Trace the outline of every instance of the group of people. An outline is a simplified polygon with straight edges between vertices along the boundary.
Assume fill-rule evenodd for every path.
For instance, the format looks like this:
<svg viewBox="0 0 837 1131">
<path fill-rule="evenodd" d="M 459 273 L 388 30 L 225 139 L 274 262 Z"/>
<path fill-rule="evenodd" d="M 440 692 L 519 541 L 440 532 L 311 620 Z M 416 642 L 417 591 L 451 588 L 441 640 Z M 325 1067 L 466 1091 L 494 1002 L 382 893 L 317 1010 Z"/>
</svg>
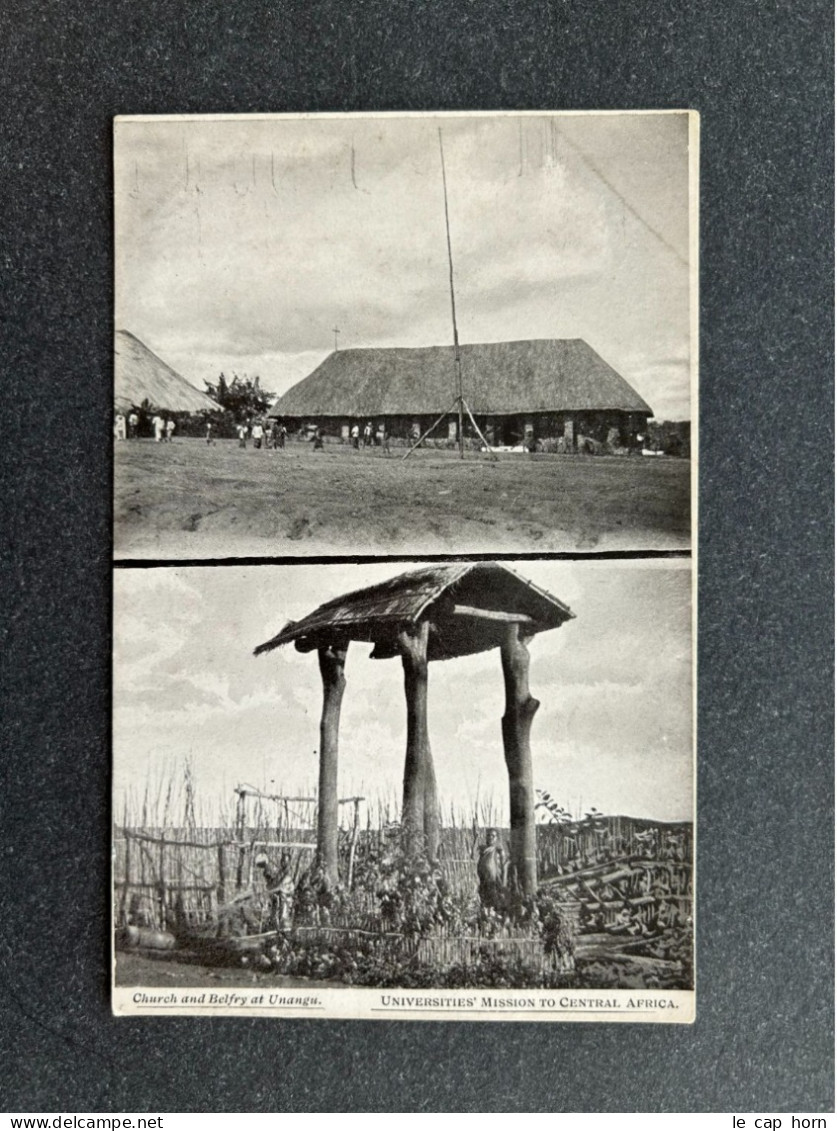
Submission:
<svg viewBox="0 0 837 1131">
<path fill-rule="evenodd" d="M 155 442 L 171 442 L 175 429 L 175 423 L 173 419 L 169 417 L 163 417 L 156 413 L 151 422 Z"/>
<path fill-rule="evenodd" d="M 252 440 L 253 448 L 258 449 L 284 449 L 287 435 L 287 430 L 284 424 L 270 419 L 262 420 L 256 419 L 251 426 L 242 421 L 237 427 L 237 433 L 240 448 L 246 448 L 248 444 L 248 438 Z"/>
<path fill-rule="evenodd" d="M 357 422 L 352 425 L 350 431 L 351 446 L 356 450 L 377 446 L 381 447 L 385 454 L 389 454 L 390 450 L 389 443 L 389 437 L 384 422 L 379 423 L 377 430 L 373 427 L 372 421 L 368 421 L 362 430 Z"/>
<path fill-rule="evenodd" d="M 133 410 L 126 416 L 121 412 L 116 412 L 114 420 L 114 436 L 117 441 L 138 439 L 140 419 L 138 413 Z M 175 422 L 171 417 L 161 416 L 158 412 L 150 421 L 155 442 L 171 442 L 176 427 Z"/>
<path fill-rule="evenodd" d="M 285 425 L 275 420 L 258 418 L 252 424 L 243 422 L 235 426 L 240 448 L 246 448 L 251 440 L 255 449 L 284 449 L 288 433 Z M 140 415 L 133 409 L 127 416 L 121 412 L 117 412 L 114 417 L 114 437 L 119 441 L 138 438 L 140 429 Z M 171 442 L 176 429 L 175 421 L 172 417 L 158 412 L 149 420 L 154 442 Z M 206 420 L 204 436 L 206 443 L 213 446 L 216 442 L 217 426 L 212 420 Z"/>
<path fill-rule="evenodd" d="M 136 439 L 138 435 L 139 421 L 138 413 L 133 409 L 127 417 L 121 412 L 115 413 L 114 426 L 114 435 L 117 440 Z"/>
</svg>

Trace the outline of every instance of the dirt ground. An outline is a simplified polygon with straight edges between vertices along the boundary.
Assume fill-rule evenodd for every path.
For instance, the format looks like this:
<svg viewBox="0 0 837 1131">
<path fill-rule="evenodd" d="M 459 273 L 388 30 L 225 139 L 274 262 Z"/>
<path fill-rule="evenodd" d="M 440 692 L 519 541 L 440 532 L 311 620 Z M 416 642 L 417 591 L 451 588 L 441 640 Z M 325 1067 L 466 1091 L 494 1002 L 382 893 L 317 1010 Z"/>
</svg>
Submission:
<svg viewBox="0 0 837 1131">
<path fill-rule="evenodd" d="M 173 955 L 161 953 L 152 957 L 149 953 L 117 952 L 114 983 L 119 986 L 164 987 L 168 988 L 191 987 L 215 987 L 219 986 L 251 988 L 255 985 L 268 985 L 272 987 L 300 987 L 317 988 L 330 987 L 332 983 L 250 970 L 245 968 L 210 966 L 191 961 L 185 962 Z"/>
<path fill-rule="evenodd" d="M 331 554 L 515 553 L 641 549 L 685 549 L 689 547 L 690 465 L 686 460 L 509 454 L 494 462 L 486 454 L 420 451 L 404 462 L 398 450 L 388 459 L 379 450 L 359 451 L 336 444 L 316 453 L 310 444 L 290 443 L 283 452 L 239 448 L 235 440 L 212 444 L 182 437 L 167 445 L 142 440 L 115 444 L 114 545 L 116 558 L 190 558 L 240 556 L 312 556 Z"/>
</svg>

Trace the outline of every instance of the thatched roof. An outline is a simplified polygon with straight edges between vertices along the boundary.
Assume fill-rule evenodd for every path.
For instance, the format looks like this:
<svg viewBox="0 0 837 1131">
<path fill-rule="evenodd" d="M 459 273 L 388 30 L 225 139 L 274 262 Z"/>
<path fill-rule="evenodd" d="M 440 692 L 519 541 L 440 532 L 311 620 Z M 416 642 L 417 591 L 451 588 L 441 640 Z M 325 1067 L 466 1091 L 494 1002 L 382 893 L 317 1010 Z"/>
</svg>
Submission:
<svg viewBox="0 0 837 1131">
<path fill-rule="evenodd" d="M 374 658 L 386 658 L 396 654 L 394 644 L 396 631 L 425 619 L 431 620 L 428 659 L 444 659 L 483 651 L 498 646 L 507 624 L 478 613 L 518 614 L 531 634 L 557 627 L 574 616 L 565 604 L 511 570 L 492 561 L 434 565 L 399 575 L 385 582 L 331 600 L 298 622 L 289 622 L 281 632 L 255 649 L 257 655 L 293 641 L 301 652 L 352 640 L 375 643 Z"/>
<path fill-rule="evenodd" d="M 145 399 L 155 408 L 176 412 L 197 412 L 207 410 L 220 411 L 220 405 L 193 386 L 152 352 L 148 347 L 128 331 L 118 330 L 115 336 L 115 390 L 114 401 L 117 411 L 128 411 L 133 407 L 141 407 Z"/>
<path fill-rule="evenodd" d="M 626 381 L 582 339 L 565 340 L 537 340 L 465 345 L 460 346 L 464 396 L 474 414 L 503 415 L 540 411 L 607 410 L 654 414 L 647 404 Z M 456 396 L 453 346 L 416 348 L 372 349 L 347 349 L 333 352 L 308 376 L 279 398 L 270 411 L 270 415 L 296 417 L 442 414 Z"/>
</svg>

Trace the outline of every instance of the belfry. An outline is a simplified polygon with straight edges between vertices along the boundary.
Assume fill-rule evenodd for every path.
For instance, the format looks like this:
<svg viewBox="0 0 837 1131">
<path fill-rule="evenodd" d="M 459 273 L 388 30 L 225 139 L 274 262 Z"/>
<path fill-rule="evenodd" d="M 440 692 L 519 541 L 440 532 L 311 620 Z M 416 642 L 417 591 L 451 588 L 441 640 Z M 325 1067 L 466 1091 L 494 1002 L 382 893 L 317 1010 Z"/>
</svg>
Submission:
<svg viewBox="0 0 837 1131">
<path fill-rule="evenodd" d="M 338 880 L 338 742 L 340 713 L 346 681 L 344 671 L 348 646 L 352 641 L 372 643 L 371 659 L 402 658 L 407 715 L 407 741 L 403 784 L 402 827 L 406 851 L 436 859 L 440 835 L 440 815 L 427 721 L 428 663 L 499 648 L 505 684 L 505 712 L 502 719 L 502 740 L 509 781 L 512 876 L 523 896 L 533 895 L 537 886 L 534 804 L 530 733 L 539 702 L 529 694 L 529 644 L 537 633 L 556 628 L 574 616 L 565 604 L 508 568 L 492 561 L 427 566 L 330 601 L 299 621 L 287 624 L 277 635 L 254 650 L 257 655 L 293 641 L 298 652 L 317 651 L 323 687 L 323 702 L 320 726 L 317 855 L 319 864 L 330 883 Z"/>
</svg>

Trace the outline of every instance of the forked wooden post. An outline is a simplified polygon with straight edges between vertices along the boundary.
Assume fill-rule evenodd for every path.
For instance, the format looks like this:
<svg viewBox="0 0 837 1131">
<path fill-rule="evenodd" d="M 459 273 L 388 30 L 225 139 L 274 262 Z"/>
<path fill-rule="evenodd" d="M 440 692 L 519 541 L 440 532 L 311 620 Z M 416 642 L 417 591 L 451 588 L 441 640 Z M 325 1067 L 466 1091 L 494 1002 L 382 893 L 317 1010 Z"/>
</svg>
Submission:
<svg viewBox="0 0 837 1131">
<path fill-rule="evenodd" d="M 327 880 L 332 884 L 338 883 L 338 835 L 339 813 L 337 784 L 339 723 L 342 700 L 346 682 L 344 671 L 347 646 L 327 646 L 318 650 L 319 665 L 323 686 L 323 704 L 320 728 L 317 852 L 318 862 Z"/>
<path fill-rule="evenodd" d="M 398 648 L 402 656 L 407 714 L 407 746 L 405 763 L 402 820 L 407 850 L 412 855 L 425 855 L 434 861 L 438 852 L 440 819 L 436 783 L 428 732 L 427 715 L 428 662 L 427 653 L 429 622 L 425 619 L 411 631 L 401 630 L 398 634 Z"/>
<path fill-rule="evenodd" d="M 502 722 L 504 753 L 509 776 L 512 870 L 523 896 L 535 895 L 537 887 L 537 871 L 533 781 L 530 742 L 531 724 L 540 703 L 529 694 L 529 654 L 527 646 L 531 638 L 522 625 L 512 624 L 507 627 L 501 646 L 501 655 L 506 697 L 506 707 Z"/>
</svg>

